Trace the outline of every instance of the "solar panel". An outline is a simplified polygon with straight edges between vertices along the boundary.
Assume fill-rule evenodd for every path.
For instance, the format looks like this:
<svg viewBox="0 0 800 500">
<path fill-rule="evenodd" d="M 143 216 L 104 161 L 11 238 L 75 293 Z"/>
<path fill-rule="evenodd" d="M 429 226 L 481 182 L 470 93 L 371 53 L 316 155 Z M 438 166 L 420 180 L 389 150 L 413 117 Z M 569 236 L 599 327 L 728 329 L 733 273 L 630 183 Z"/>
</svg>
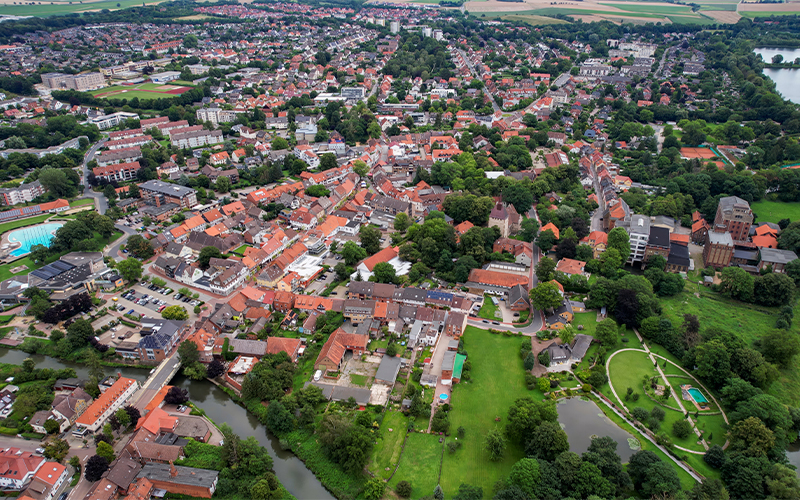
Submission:
<svg viewBox="0 0 800 500">
<path fill-rule="evenodd" d="M 14 210 L 10 210 L 12 211 L 0 212 L 0 220 L 3 220 L 13 218 L 17 216 L 17 215 Z"/>
<path fill-rule="evenodd" d="M 62 272 L 64 272 L 74 268 L 75 267 L 73 264 L 60 260 L 49 265 L 59 270 Z"/>
</svg>

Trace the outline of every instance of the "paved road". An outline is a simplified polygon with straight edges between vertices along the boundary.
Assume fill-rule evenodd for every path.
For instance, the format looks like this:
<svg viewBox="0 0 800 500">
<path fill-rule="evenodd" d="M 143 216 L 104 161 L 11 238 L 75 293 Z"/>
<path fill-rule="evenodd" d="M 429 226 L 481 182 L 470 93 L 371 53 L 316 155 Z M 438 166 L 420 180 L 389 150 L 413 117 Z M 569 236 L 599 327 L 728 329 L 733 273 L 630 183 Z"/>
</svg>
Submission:
<svg viewBox="0 0 800 500">
<path fill-rule="evenodd" d="M 100 214 L 105 214 L 108 207 L 107 201 L 103 193 L 97 193 L 92 190 L 87 180 L 89 172 L 87 164 L 92 160 L 99 149 L 103 147 L 103 146 L 108 137 L 105 137 L 92 146 L 85 156 L 83 166 L 84 195 L 95 199 L 95 204 Z"/>
<path fill-rule="evenodd" d="M 111 247 L 107 247 L 104 251 L 104 255 L 111 257 L 115 259 L 128 257 L 128 255 L 121 252 L 121 248 L 127 241 L 128 237 L 137 233 L 136 229 L 120 224 L 115 224 L 115 228 L 124 232 L 123 236 L 115 242 Z M 103 199 L 105 201 L 104 196 Z"/>
<path fill-rule="evenodd" d="M 605 204 L 595 166 L 592 164 L 590 168 L 593 176 L 595 193 L 598 199 L 599 208 L 592 214 L 590 224 L 590 231 L 598 231 L 602 230 L 602 219 L 605 208 Z"/>
<path fill-rule="evenodd" d="M 480 76 L 475 69 L 472 63 L 469 59 L 466 53 L 465 53 L 460 49 L 455 49 L 463 58 L 473 78 L 482 81 Z M 500 107 L 496 102 L 492 94 L 485 90 L 484 91 L 489 97 L 492 105 L 495 112 L 502 111 Z"/>
</svg>

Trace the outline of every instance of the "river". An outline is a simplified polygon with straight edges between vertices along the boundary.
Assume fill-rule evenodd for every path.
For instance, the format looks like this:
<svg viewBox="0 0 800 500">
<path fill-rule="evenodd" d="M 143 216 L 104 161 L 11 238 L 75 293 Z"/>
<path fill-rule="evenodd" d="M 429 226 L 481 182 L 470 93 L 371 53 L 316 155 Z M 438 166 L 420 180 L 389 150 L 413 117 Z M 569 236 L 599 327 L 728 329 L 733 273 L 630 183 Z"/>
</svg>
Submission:
<svg viewBox="0 0 800 500">
<path fill-rule="evenodd" d="M 204 410 L 209 418 L 218 424 L 227 423 L 235 433 L 244 438 L 254 436 L 261 445 L 267 448 L 274 462 L 274 471 L 283 485 L 292 495 L 301 500 L 334 500 L 333 495 L 328 492 L 310 470 L 292 453 L 281 449 L 278 439 L 269 434 L 264 426 L 242 407 L 234 403 L 224 391 L 208 381 L 193 381 L 178 375 L 171 383 L 188 390 L 191 401 Z M 21 351 L 0 348 L 0 362 L 20 365 L 25 358 L 30 357 L 36 362 L 37 367 L 58 369 L 74 368 L 79 378 L 88 378 L 88 369 L 83 365 L 66 362 L 50 357 L 38 355 L 29 355 Z M 149 369 L 103 367 L 107 374 L 120 373 L 124 376 L 143 381 L 148 377 Z"/>
<path fill-rule="evenodd" d="M 763 73 L 774 81 L 778 91 L 784 98 L 796 103 L 800 103 L 800 69 L 784 68 L 764 68 Z M 800 57 L 800 48 L 755 48 L 754 52 L 762 56 L 763 60 L 768 63 L 772 62 L 772 57 L 779 54 L 783 56 L 784 61 L 793 61 Z"/>
</svg>

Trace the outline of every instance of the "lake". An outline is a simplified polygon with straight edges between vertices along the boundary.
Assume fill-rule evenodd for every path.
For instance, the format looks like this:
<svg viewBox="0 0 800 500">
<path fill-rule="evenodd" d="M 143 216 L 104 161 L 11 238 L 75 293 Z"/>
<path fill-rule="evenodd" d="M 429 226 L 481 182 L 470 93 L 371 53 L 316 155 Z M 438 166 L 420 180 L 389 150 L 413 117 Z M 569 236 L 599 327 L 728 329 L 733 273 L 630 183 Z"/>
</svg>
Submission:
<svg viewBox="0 0 800 500">
<path fill-rule="evenodd" d="M 800 73 L 800 69 L 780 68 L 763 68 L 763 74 L 775 82 L 776 88 L 783 97 L 795 103 L 800 103 Z M 779 54 L 783 56 L 785 61 L 793 61 L 797 58 L 800 58 L 800 48 L 755 48 L 754 52 L 761 55 L 763 60 L 768 63 L 772 61 L 772 57 Z"/>
<path fill-rule="evenodd" d="M 306 468 L 303 462 L 292 453 L 281 449 L 278 439 L 267 432 L 266 428 L 243 408 L 232 401 L 226 393 L 207 380 L 193 381 L 182 376 L 176 376 L 171 384 L 188 389 L 191 401 L 204 410 L 209 418 L 218 424 L 227 423 L 235 433 L 244 438 L 254 436 L 261 445 L 266 447 L 274 462 L 274 471 L 285 488 L 298 499 L 334 500 L 334 496 L 326 490 L 312 472 Z M 79 378 L 88 378 L 88 369 L 83 365 L 66 362 L 50 357 L 38 355 L 28 355 L 22 351 L 0 348 L 0 363 L 6 363 L 20 365 L 25 358 L 30 357 L 35 361 L 38 368 L 50 368 L 55 369 L 74 368 Z M 148 377 L 149 369 L 103 367 L 107 375 L 120 372 L 123 376 L 143 381 Z"/>
<path fill-rule="evenodd" d="M 558 400 L 558 420 L 567 435 L 570 446 L 570 451 L 580 454 L 588 450 L 593 436 L 598 437 L 611 437 L 618 444 L 616 452 L 620 456 L 622 463 L 627 463 L 631 456 L 639 449 L 631 449 L 628 440 L 635 438 L 610 420 L 594 402 L 577 398 Z"/>
</svg>

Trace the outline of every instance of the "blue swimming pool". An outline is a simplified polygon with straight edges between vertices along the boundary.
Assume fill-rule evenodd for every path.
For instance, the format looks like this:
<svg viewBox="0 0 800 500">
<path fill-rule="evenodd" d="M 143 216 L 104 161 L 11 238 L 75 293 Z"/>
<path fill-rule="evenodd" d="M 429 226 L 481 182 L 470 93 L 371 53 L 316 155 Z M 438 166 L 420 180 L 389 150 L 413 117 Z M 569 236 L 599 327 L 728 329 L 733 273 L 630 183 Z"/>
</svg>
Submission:
<svg viewBox="0 0 800 500">
<path fill-rule="evenodd" d="M 691 388 L 689 389 L 688 390 L 689 394 L 691 395 L 695 402 L 699 403 L 705 403 L 709 402 L 707 400 L 699 390 L 695 388 Z"/>
<path fill-rule="evenodd" d="M 20 243 L 21 246 L 11 251 L 11 256 L 18 257 L 30 253 L 31 247 L 37 244 L 41 244 L 48 247 L 55 236 L 56 230 L 61 227 L 62 223 L 49 223 L 20 229 L 14 231 L 9 234 L 9 242 L 14 243 Z"/>
</svg>

